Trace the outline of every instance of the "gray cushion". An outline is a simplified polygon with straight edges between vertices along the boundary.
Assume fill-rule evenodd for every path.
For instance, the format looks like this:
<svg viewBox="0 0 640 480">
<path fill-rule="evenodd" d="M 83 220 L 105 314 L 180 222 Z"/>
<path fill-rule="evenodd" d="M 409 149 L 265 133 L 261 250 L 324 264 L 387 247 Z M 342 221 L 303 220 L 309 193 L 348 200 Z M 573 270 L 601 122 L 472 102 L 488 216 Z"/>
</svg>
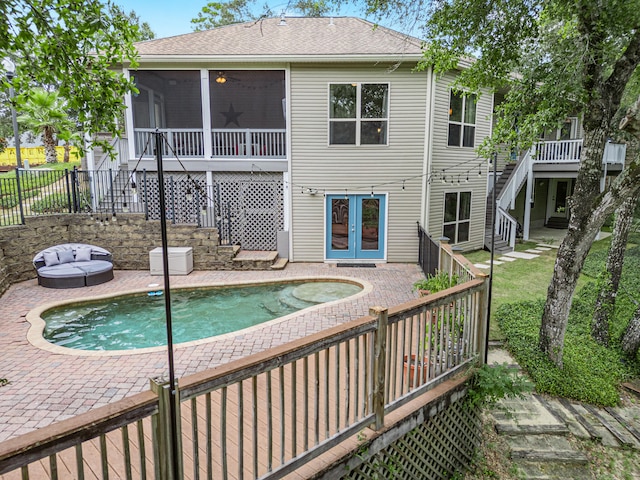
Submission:
<svg viewBox="0 0 640 480">
<path fill-rule="evenodd" d="M 91 255 L 92 251 L 91 247 L 78 247 L 76 250 L 75 261 L 82 262 L 91 260 Z"/>
<path fill-rule="evenodd" d="M 83 277 L 87 274 L 82 270 L 76 267 L 75 264 L 69 263 L 65 264 L 52 266 L 48 267 L 49 266 L 41 267 L 38 271 L 38 275 L 42 277 L 51 278 L 64 278 Z"/>
<path fill-rule="evenodd" d="M 74 264 L 74 267 L 79 269 L 87 274 L 92 274 L 99 273 L 111 270 L 113 268 L 113 264 L 107 261 L 97 260 L 90 260 L 92 261 L 79 263 Z"/>
<path fill-rule="evenodd" d="M 43 254 L 45 265 L 48 266 L 52 266 L 60 264 L 59 258 L 58 257 L 57 252 L 46 252 Z"/>
<path fill-rule="evenodd" d="M 58 252 L 58 256 L 60 263 L 65 264 L 63 263 L 68 263 L 76 261 L 75 260 L 75 256 L 74 258 L 73 250 L 63 250 Z"/>
</svg>

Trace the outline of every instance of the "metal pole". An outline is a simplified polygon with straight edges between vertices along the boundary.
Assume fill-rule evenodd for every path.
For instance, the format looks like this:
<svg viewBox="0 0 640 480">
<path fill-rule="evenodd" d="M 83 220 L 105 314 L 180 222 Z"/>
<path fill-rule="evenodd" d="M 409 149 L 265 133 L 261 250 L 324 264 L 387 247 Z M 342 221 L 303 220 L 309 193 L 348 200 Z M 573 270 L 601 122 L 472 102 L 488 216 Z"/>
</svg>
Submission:
<svg viewBox="0 0 640 480">
<path fill-rule="evenodd" d="M 164 290 L 168 359 L 170 396 L 169 398 L 169 407 L 171 419 L 172 459 L 172 466 L 174 479 L 179 479 L 179 453 L 178 451 L 176 393 L 173 347 L 169 270 L 167 228 L 166 215 L 164 215 L 166 204 L 164 188 L 162 158 L 162 147 L 163 135 L 157 128 L 155 132 L 156 148 L 156 154 L 159 185 L 160 220 L 161 224 L 162 250 L 163 264 Z"/>
<path fill-rule="evenodd" d="M 493 159 L 493 178 L 492 201 L 492 221 L 491 244 L 490 269 L 489 280 L 489 288 L 487 306 L 487 321 L 485 341 L 485 355 L 484 362 L 486 365 L 488 358 L 489 334 L 489 330 L 491 315 L 492 293 L 493 278 L 494 258 L 495 237 L 497 206 L 496 190 L 497 166 L 497 154 L 494 154 Z"/>
<path fill-rule="evenodd" d="M 9 96 L 11 107 L 11 112 L 13 129 L 15 146 L 16 152 L 17 168 L 21 169 L 23 167 L 21 158 L 19 129 L 17 119 L 17 114 L 14 102 L 15 94 L 14 88 L 10 84 L 9 91 Z M 12 75 L 9 79 L 11 81 L 13 77 Z"/>
</svg>

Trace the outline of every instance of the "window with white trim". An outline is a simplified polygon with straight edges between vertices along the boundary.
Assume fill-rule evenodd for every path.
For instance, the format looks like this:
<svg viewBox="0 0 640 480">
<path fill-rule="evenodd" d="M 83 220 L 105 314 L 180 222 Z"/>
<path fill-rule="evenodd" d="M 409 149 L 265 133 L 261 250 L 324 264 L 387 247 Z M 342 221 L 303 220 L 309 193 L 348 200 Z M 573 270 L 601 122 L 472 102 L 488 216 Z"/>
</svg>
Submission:
<svg viewBox="0 0 640 480">
<path fill-rule="evenodd" d="M 443 232 L 443 236 L 448 237 L 451 244 L 469 241 L 470 224 L 471 192 L 445 192 Z"/>
<path fill-rule="evenodd" d="M 474 147 L 475 141 L 476 106 L 477 98 L 475 94 L 464 94 L 455 92 L 451 89 L 450 98 L 448 134 L 448 145 L 462 147 Z"/>
<path fill-rule="evenodd" d="M 350 83 L 346 84 L 329 84 L 329 145 L 387 145 L 388 117 L 388 100 L 389 84 Z"/>
</svg>

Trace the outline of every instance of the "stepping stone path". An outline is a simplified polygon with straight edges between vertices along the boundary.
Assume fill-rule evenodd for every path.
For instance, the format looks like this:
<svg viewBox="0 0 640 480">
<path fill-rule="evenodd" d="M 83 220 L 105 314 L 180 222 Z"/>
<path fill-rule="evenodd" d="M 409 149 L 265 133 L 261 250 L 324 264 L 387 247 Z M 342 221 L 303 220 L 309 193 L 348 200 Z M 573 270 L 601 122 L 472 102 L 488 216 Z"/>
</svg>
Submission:
<svg viewBox="0 0 640 480">
<path fill-rule="evenodd" d="M 510 449 L 510 457 L 526 479 L 580 479 L 592 478 L 588 458 L 570 442 L 569 433 L 579 439 L 596 441 L 610 447 L 640 451 L 640 406 L 634 405 L 629 407 L 601 408 L 571 400 L 549 397 L 531 393 L 520 399 L 503 399 L 492 412 L 497 433 L 505 440 Z M 519 368 L 504 349 L 492 349 L 489 353 L 489 363 L 507 363 L 512 367 Z"/>
<path fill-rule="evenodd" d="M 523 252 L 517 251 L 507 253 L 492 262 L 495 265 L 499 265 L 505 262 L 511 262 L 519 259 L 530 260 L 539 257 L 540 254 L 549 250 L 558 248 L 557 246 L 542 244 L 537 244 L 536 248 L 532 249 L 528 249 Z M 484 262 L 474 264 L 475 268 L 486 269 L 490 268 L 491 261 L 488 260 Z"/>
</svg>

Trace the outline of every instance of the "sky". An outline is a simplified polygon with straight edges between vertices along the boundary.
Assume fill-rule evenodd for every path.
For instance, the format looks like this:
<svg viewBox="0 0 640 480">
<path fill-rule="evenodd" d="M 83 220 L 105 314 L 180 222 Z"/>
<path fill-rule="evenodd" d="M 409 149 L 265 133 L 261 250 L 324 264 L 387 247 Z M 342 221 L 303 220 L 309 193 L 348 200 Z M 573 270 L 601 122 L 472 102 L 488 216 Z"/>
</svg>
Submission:
<svg viewBox="0 0 640 480">
<path fill-rule="evenodd" d="M 123 8 L 127 14 L 133 9 L 141 20 L 147 22 L 158 38 L 184 34 L 192 32 L 191 18 L 196 18 L 201 9 L 211 0 L 112 0 Z M 337 12 L 332 13 L 339 15 L 355 16 L 365 18 L 364 13 L 349 5 L 345 5 Z M 268 2 L 272 10 L 278 13 L 287 5 L 276 0 Z M 255 4 L 264 5 L 264 1 L 258 0 Z M 380 23 L 393 29 L 393 25 L 386 25 L 382 22 Z"/>
</svg>

